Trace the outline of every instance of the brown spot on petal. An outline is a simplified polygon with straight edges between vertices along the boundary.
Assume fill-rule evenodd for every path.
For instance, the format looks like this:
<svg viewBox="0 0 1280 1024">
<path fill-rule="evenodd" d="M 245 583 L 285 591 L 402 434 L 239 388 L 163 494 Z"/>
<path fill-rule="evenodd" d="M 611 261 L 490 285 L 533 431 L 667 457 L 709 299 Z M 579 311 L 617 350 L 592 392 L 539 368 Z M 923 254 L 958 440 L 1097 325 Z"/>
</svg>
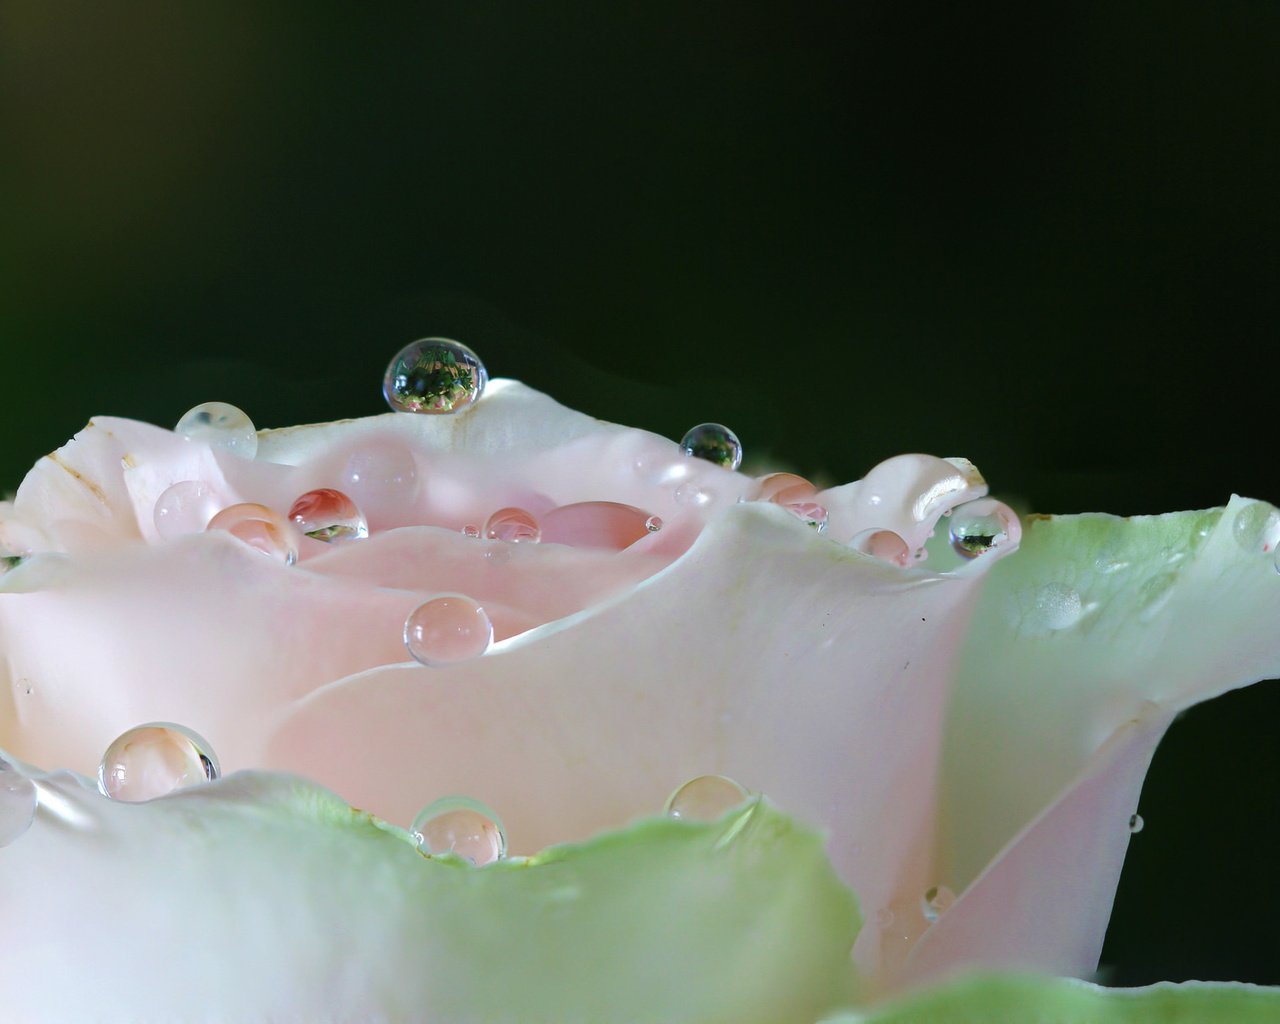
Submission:
<svg viewBox="0 0 1280 1024">
<path fill-rule="evenodd" d="M 70 474 L 74 479 L 90 491 L 97 500 L 105 506 L 109 504 L 108 499 L 101 486 L 86 477 L 79 471 L 62 461 L 57 452 L 45 456 Z"/>
</svg>

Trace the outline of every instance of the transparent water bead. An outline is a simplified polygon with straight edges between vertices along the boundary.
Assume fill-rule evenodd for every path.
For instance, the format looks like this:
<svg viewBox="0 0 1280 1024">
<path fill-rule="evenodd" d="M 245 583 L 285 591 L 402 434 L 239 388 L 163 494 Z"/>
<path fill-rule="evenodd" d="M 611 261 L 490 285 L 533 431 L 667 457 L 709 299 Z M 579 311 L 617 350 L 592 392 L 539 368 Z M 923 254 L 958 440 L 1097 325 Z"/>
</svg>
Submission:
<svg viewBox="0 0 1280 1024">
<path fill-rule="evenodd" d="M 496 511 L 488 517 L 484 529 L 484 537 L 493 540 L 499 540 L 511 543 L 538 543 L 541 538 L 541 529 L 538 519 L 531 513 L 524 509 L 516 507 L 507 507 Z"/>
<path fill-rule="evenodd" d="M 962 504 L 953 510 L 953 514 L 950 518 L 950 535 L 953 548 L 958 554 L 967 559 L 973 559 L 1008 542 L 1010 534 L 1009 523 L 1010 510 L 1000 502 L 985 498 Z"/>
<path fill-rule="evenodd" d="M 422 810 L 415 818 L 411 828 L 422 851 L 431 855 L 452 853 L 478 866 L 489 864 L 505 857 L 507 847 L 506 834 L 498 817 L 488 806 L 477 800 L 461 796 L 450 796 L 435 801 Z"/>
<path fill-rule="evenodd" d="M 210 485 L 202 481 L 186 480 L 174 483 L 159 495 L 153 513 L 153 518 L 157 532 L 162 539 L 171 539 L 181 535 L 202 532 L 221 506 Z"/>
<path fill-rule="evenodd" d="M 113 741 L 104 754 L 98 772 L 99 790 L 113 799 L 129 802 L 138 802 L 157 798 L 181 788 L 218 779 L 220 767 L 210 745 L 194 731 L 173 723 L 153 722 L 130 729 Z"/>
<path fill-rule="evenodd" d="M 478 356 L 469 347 L 450 339 L 436 337 L 414 341 L 399 352 L 389 363 L 383 382 L 384 397 L 394 411 L 411 413 L 450 414 L 464 410 L 480 399 L 488 380 L 487 371 Z"/>
<path fill-rule="evenodd" d="M 704 775 L 692 779 L 673 791 L 666 802 L 665 813 L 673 818 L 694 821 L 714 821 L 749 798 L 751 793 L 735 781 L 723 775 Z"/>
<path fill-rule="evenodd" d="M 1044 584 L 1036 591 L 1032 609 L 1032 617 L 1037 625 L 1048 631 L 1057 631 L 1070 628 L 1079 621 L 1083 613 L 1084 608 L 1080 594 L 1074 588 L 1056 581 Z"/>
<path fill-rule="evenodd" d="M 926 920 L 934 922 L 954 904 L 956 897 L 953 891 L 945 886 L 935 886 L 928 889 L 923 896 L 921 902 L 921 910 Z"/>
<path fill-rule="evenodd" d="M 195 441 L 203 442 L 241 458 L 252 459 L 256 456 L 258 445 L 256 427 L 246 413 L 236 406 L 221 402 L 207 402 L 194 407 L 184 414 L 175 426 L 175 433 Z"/>
<path fill-rule="evenodd" d="M 330 488 L 321 488 L 307 492 L 296 499 L 289 510 L 288 517 L 305 536 L 327 543 L 364 539 L 368 537 L 368 524 L 363 514 L 353 500 L 343 492 Z"/>
<path fill-rule="evenodd" d="M 1232 525 L 1233 535 L 1242 549 L 1250 553 L 1269 553 L 1275 550 L 1280 542 L 1280 510 L 1265 502 L 1251 502 L 1238 510 Z"/>
<path fill-rule="evenodd" d="M 742 446 L 736 435 L 729 428 L 717 423 L 702 423 L 690 429 L 681 440 L 680 446 L 686 455 L 703 459 L 730 470 L 736 470 L 742 462 Z"/>
<path fill-rule="evenodd" d="M 642 509 L 627 504 L 605 501 L 589 501 L 560 506 L 546 513 L 541 520 L 541 539 L 543 543 L 558 543 L 576 547 L 620 551 L 662 528 L 662 520 Z"/>
<path fill-rule="evenodd" d="M 817 493 L 817 487 L 802 476 L 785 472 L 777 472 L 761 477 L 757 482 L 752 500 L 767 501 L 779 504 L 788 505 L 810 501 Z"/>
<path fill-rule="evenodd" d="M 782 505 L 809 526 L 818 532 L 822 532 L 826 529 L 828 517 L 827 509 L 815 502 L 804 502 L 787 503 Z"/>
<path fill-rule="evenodd" d="M 465 536 L 474 539 L 481 537 L 481 531 L 479 527 L 473 524 L 467 524 L 462 527 L 460 532 Z"/>
<path fill-rule="evenodd" d="M 409 654 L 421 664 L 434 667 L 454 664 L 478 657 L 487 650 L 493 639 L 492 622 L 482 606 L 472 599 L 463 595 L 445 595 L 431 599 L 418 607 L 407 617 L 404 629 L 404 642 Z"/>
<path fill-rule="evenodd" d="M 225 508 L 211 519 L 205 529 L 211 531 L 220 530 L 228 533 L 257 550 L 288 565 L 293 565 L 297 559 L 297 550 L 292 534 L 292 525 L 272 509 L 258 503 L 240 503 Z"/>
<path fill-rule="evenodd" d="M 2 757 L 0 757 L 0 848 L 8 845 L 25 833 L 33 821 L 38 802 L 38 795 L 34 783 L 19 772 Z"/>
<path fill-rule="evenodd" d="M 900 566 L 906 566 L 912 562 L 912 554 L 905 540 L 895 532 L 887 530 L 868 529 L 861 532 L 851 539 L 850 544 L 854 549 L 888 563 Z"/>
<path fill-rule="evenodd" d="M 1131 815 L 1128 821 L 1128 829 L 1131 834 L 1137 834 L 1143 830 L 1145 823 L 1141 815 L 1135 813 Z"/>
</svg>

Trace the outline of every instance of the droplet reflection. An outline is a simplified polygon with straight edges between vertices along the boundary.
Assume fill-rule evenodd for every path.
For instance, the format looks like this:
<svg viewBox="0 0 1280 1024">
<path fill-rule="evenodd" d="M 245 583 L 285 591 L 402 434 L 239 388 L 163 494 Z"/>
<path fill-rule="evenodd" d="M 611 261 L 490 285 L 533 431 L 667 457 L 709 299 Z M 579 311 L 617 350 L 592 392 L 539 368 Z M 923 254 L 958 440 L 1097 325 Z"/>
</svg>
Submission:
<svg viewBox="0 0 1280 1024">
<path fill-rule="evenodd" d="M 452 853 L 478 866 L 489 864 L 505 857 L 507 845 L 505 832 L 496 814 L 484 804 L 468 797 L 450 796 L 435 801 L 422 810 L 414 820 L 411 828 L 421 849 L 429 855 Z"/>
<path fill-rule="evenodd" d="M 217 779 L 220 773 L 218 761 L 208 743 L 192 730 L 172 723 L 154 722 L 128 730 L 112 742 L 103 756 L 98 773 L 99 789 L 113 799 L 129 802 L 139 802 L 162 796 L 180 788 Z"/>
</svg>

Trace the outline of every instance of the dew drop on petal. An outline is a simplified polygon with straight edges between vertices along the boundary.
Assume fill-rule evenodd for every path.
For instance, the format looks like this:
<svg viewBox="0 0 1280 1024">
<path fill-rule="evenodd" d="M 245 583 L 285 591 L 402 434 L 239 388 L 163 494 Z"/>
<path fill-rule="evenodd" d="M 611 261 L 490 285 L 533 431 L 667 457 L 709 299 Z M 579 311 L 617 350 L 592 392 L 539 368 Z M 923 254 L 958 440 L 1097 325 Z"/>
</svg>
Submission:
<svg viewBox="0 0 1280 1024">
<path fill-rule="evenodd" d="M 496 814 L 485 804 L 467 797 L 451 796 L 434 801 L 421 811 L 414 820 L 411 828 L 422 851 L 431 855 L 451 853 L 470 861 L 477 866 L 484 866 L 505 857 L 507 847 L 505 831 Z"/>
<path fill-rule="evenodd" d="M 418 607 L 407 617 L 404 628 L 404 642 L 409 654 L 424 666 L 441 666 L 466 661 L 484 654 L 492 642 L 493 634 L 492 622 L 482 606 L 472 599 L 463 595 L 445 595 L 429 600 Z"/>
<path fill-rule="evenodd" d="M 648 532 L 655 533 L 661 530 L 664 524 L 662 519 L 658 516 L 652 515 L 645 520 L 645 527 Z"/>
<path fill-rule="evenodd" d="M 749 798 L 749 792 L 732 779 L 719 775 L 703 775 L 695 778 L 683 784 L 670 795 L 665 806 L 665 813 L 673 818 L 694 821 L 714 821 Z"/>
<path fill-rule="evenodd" d="M 911 562 L 911 553 L 905 540 L 895 532 L 886 530 L 868 529 L 851 538 L 850 544 L 854 549 L 888 563 L 903 566 Z"/>
<path fill-rule="evenodd" d="M 706 488 L 698 480 L 690 480 L 682 483 L 675 489 L 673 496 L 675 502 L 681 505 L 699 508 L 707 506 L 714 500 L 714 492 Z"/>
<path fill-rule="evenodd" d="M 730 470 L 736 470 L 742 462 L 742 446 L 736 435 L 729 428 L 717 423 L 702 423 L 690 429 L 681 440 L 680 446 L 686 455 L 703 459 Z"/>
<path fill-rule="evenodd" d="M 184 787 L 215 780 L 220 774 L 219 764 L 209 744 L 192 730 L 172 723 L 154 722 L 130 729 L 113 741 L 103 756 L 98 773 L 99 790 L 113 799 L 129 802 L 150 800 Z"/>
<path fill-rule="evenodd" d="M 794 503 L 787 503 L 783 506 L 799 518 L 807 525 L 818 532 L 822 532 L 826 529 L 828 516 L 827 510 L 822 506 L 813 502 L 798 502 Z"/>
<path fill-rule="evenodd" d="M 1131 834 L 1137 834 L 1143 830 L 1145 823 L 1141 815 L 1136 813 L 1131 815 L 1128 821 L 1128 829 Z"/>
<path fill-rule="evenodd" d="M 462 527 L 460 532 L 465 536 L 472 539 L 480 538 L 481 534 L 481 531 L 479 527 L 473 524 L 467 524 Z"/>
<path fill-rule="evenodd" d="M 186 480 L 177 482 L 161 493 L 156 502 L 153 517 L 158 534 L 164 539 L 171 539 L 181 535 L 202 532 L 221 506 L 210 485 L 202 481 Z"/>
<path fill-rule="evenodd" d="M 307 492 L 296 499 L 289 510 L 288 517 L 305 536 L 327 543 L 339 542 L 368 538 L 368 526 L 365 517 L 352 499 L 341 491 L 330 488 L 321 488 Z"/>
<path fill-rule="evenodd" d="M 1077 623 L 1083 614 L 1083 606 L 1080 594 L 1073 588 L 1065 584 L 1055 581 L 1044 584 L 1036 591 L 1033 604 L 1032 613 L 1039 626 L 1050 631 L 1056 631 L 1069 628 Z"/>
<path fill-rule="evenodd" d="M 196 406 L 184 414 L 175 426 L 175 433 L 194 441 L 202 442 L 241 458 L 252 459 L 256 456 L 258 445 L 256 428 L 247 414 L 237 407 L 224 402 L 207 402 Z"/>
<path fill-rule="evenodd" d="M 921 910 L 926 920 L 932 922 L 937 920 L 954 903 L 956 898 L 951 889 L 945 886 L 933 886 L 926 891 L 921 901 Z"/>
<path fill-rule="evenodd" d="M 32 780 L 21 774 L 1 756 L 0 758 L 0 848 L 8 845 L 25 833 L 33 821 L 38 801 L 37 790 Z"/>
<path fill-rule="evenodd" d="M 463 344 L 449 339 L 436 337 L 417 340 L 404 348 L 389 362 L 383 381 L 383 394 L 392 410 L 406 413 L 451 414 L 466 410 L 480 399 L 488 380 L 487 371 L 476 353 Z"/>
<path fill-rule="evenodd" d="M 211 531 L 220 530 L 228 533 L 257 550 L 288 565 L 293 565 L 297 559 L 297 549 L 293 539 L 291 524 L 272 509 L 258 503 L 239 503 L 225 508 L 211 519 L 205 529 Z"/>
<path fill-rule="evenodd" d="M 1265 502 L 1252 502 L 1239 509 L 1233 522 L 1233 535 L 1242 549 L 1250 553 L 1268 553 L 1275 550 L 1280 539 L 1280 510 Z"/>
<path fill-rule="evenodd" d="M 784 472 L 777 472 L 761 477 L 757 482 L 752 500 L 765 501 L 786 505 L 810 501 L 817 494 L 817 488 L 805 478 L 795 474 Z"/>
<path fill-rule="evenodd" d="M 962 504 L 954 509 L 949 528 L 953 549 L 964 558 L 973 559 L 1008 542 L 1009 538 L 1009 523 L 1006 517 L 1009 513 L 1006 506 L 992 499 L 984 498 Z"/>
<path fill-rule="evenodd" d="M 489 539 L 517 543 L 537 543 L 541 538 L 541 529 L 537 518 L 527 510 L 517 507 L 507 507 L 496 511 L 487 519 L 484 529 L 484 536 Z"/>
<path fill-rule="evenodd" d="M 619 551 L 646 537 L 661 526 L 661 520 L 642 509 L 622 503 L 606 501 L 588 501 L 559 506 L 546 513 L 541 519 L 541 539 L 543 543 L 556 543 L 583 548 Z"/>
</svg>

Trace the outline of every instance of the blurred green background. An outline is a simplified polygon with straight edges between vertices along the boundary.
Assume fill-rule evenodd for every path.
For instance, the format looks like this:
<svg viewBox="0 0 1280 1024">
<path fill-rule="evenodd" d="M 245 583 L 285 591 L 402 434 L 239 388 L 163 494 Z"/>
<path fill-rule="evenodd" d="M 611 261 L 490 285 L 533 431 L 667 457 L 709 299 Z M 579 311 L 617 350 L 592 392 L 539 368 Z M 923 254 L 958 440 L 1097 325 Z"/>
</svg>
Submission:
<svg viewBox="0 0 1280 1024">
<path fill-rule="evenodd" d="M 494 376 L 515 376 L 593 414 L 676 436 L 707 418 L 732 424 L 751 454 L 844 481 L 898 451 L 968 455 L 1001 493 L 1043 511 L 1151 512 L 1224 503 L 1233 490 L 1280 502 L 1273 452 L 1280 223 L 1280 4 L 919 5 L 911 4 L 565 4 L 95 3 L 4 0 L 0 24 L 0 489 L 12 489 L 33 460 L 102 412 L 170 424 L 197 401 L 230 400 L 264 426 L 381 412 L 380 376 L 392 352 L 416 336 L 448 334 L 477 348 Z M 1274 877 L 1278 687 L 1229 696 L 1180 720 L 1156 757 L 1103 960 L 1117 984 L 1194 977 L 1280 982 Z"/>
</svg>

